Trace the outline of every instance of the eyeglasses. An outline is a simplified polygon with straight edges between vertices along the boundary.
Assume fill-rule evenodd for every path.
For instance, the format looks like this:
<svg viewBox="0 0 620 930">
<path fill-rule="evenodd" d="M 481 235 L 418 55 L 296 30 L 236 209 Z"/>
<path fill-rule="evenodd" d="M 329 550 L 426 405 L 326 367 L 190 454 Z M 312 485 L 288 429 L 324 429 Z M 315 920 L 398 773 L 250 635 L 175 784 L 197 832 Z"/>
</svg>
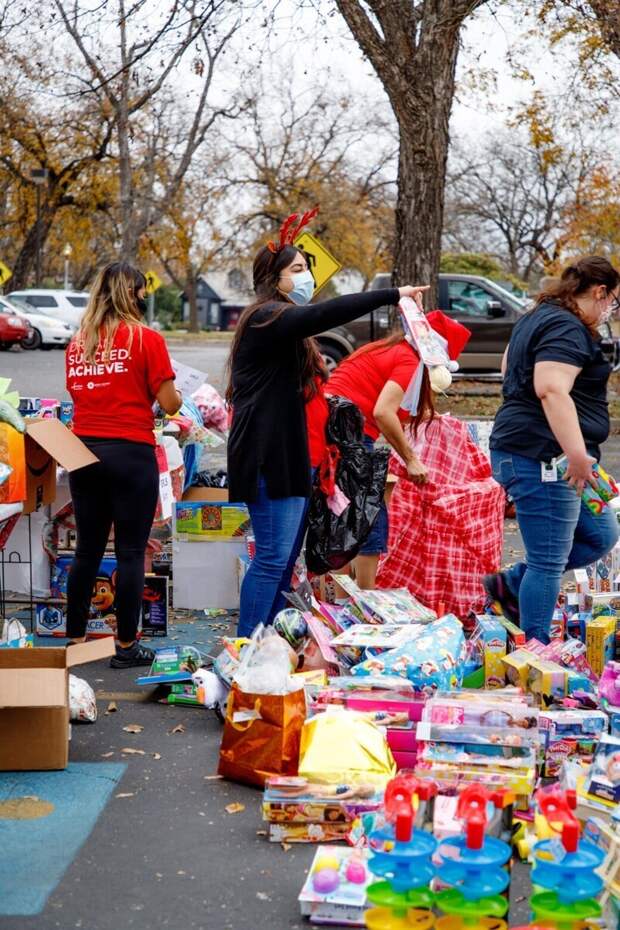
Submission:
<svg viewBox="0 0 620 930">
<path fill-rule="evenodd" d="M 612 315 L 616 313 L 620 312 L 620 297 L 615 294 L 611 294 L 613 299 L 610 307 L 610 311 Z"/>
</svg>

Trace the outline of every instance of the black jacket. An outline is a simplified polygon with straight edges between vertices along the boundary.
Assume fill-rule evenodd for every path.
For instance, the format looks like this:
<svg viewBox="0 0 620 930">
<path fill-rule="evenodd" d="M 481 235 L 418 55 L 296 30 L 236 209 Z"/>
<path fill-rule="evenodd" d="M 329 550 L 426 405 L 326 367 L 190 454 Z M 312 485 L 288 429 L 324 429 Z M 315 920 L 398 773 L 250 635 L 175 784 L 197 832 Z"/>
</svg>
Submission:
<svg viewBox="0 0 620 930">
<path fill-rule="evenodd" d="M 257 499 L 259 473 L 265 477 L 269 498 L 281 498 L 293 496 L 308 497 L 311 491 L 310 469 L 303 389 L 301 383 L 301 351 L 303 339 L 351 321 L 387 304 L 396 305 L 399 300 L 399 289 L 384 289 L 346 296 L 307 306 L 290 306 L 278 319 L 266 326 L 256 326 L 269 319 L 278 305 L 269 305 L 257 311 L 244 334 L 235 356 L 232 369 L 233 397 L 233 418 L 228 444 L 229 497 L 231 501 L 253 502 Z"/>
</svg>

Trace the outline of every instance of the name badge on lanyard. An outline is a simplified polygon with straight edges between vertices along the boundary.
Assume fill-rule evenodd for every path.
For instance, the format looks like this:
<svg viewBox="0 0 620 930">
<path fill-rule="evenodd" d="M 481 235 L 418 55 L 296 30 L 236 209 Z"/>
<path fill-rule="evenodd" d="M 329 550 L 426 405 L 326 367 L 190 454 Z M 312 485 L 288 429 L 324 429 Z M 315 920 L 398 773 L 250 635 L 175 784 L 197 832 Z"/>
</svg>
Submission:
<svg viewBox="0 0 620 930">
<path fill-rule="evenodd" d="M 550 463 L 541 462 L 541 482 L 558 482 L 558 471 L 556 462 L 554 460 Z"/>
</svg>

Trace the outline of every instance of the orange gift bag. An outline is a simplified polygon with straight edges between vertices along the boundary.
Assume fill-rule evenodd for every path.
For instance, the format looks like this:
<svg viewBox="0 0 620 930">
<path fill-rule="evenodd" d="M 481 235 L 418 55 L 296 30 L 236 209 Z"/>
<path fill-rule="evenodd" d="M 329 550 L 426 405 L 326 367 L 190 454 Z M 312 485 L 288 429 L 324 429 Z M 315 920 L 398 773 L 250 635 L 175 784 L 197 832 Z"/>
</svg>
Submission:
<svg viewBox="0 0 620 930">
<path fill-rule="evenodd" d="M 228 701 L 218 769 L 220 775 L 231 780 L 263 787 L 268 777 L 275 775 L 297 775 L 301 732 L 306 713 L 304 688 L 285 694 L 277 695 L 246 693 L 233 683 Z"/>
</svg>

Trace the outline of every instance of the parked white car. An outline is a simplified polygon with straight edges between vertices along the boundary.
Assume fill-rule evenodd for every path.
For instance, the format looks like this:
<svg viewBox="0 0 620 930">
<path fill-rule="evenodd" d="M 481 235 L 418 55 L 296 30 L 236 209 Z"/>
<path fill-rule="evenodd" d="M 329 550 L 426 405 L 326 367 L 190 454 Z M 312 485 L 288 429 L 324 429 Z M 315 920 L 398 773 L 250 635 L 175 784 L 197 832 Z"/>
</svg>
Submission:
<svg viewBox="0 0 620 930">
<path fill-rule="evenodd" d="M 42 310 L 46 315 L 62 321 L 78 328 L 87 305 L 89 296 L 87 292 L 79 292 L 51 289 L 29 289 L 25 290 L 12 292 L 7 295 L 10 300 L 22 306 L 28 306 L 35 310 Z"/>
<path fill-rule="evenodd" d="M 0 310 L 11 313 L 24 319 L 30 325 L 30 334 L 20 341 L 23 349 L 50 349 L 55 346 L 62 348 L 67 346 L 77 327 L 50 316 L 42 312 L 37 312 L 28 305 L 12 302 L 7 298 L 0 296 Z"/>
</svg>

